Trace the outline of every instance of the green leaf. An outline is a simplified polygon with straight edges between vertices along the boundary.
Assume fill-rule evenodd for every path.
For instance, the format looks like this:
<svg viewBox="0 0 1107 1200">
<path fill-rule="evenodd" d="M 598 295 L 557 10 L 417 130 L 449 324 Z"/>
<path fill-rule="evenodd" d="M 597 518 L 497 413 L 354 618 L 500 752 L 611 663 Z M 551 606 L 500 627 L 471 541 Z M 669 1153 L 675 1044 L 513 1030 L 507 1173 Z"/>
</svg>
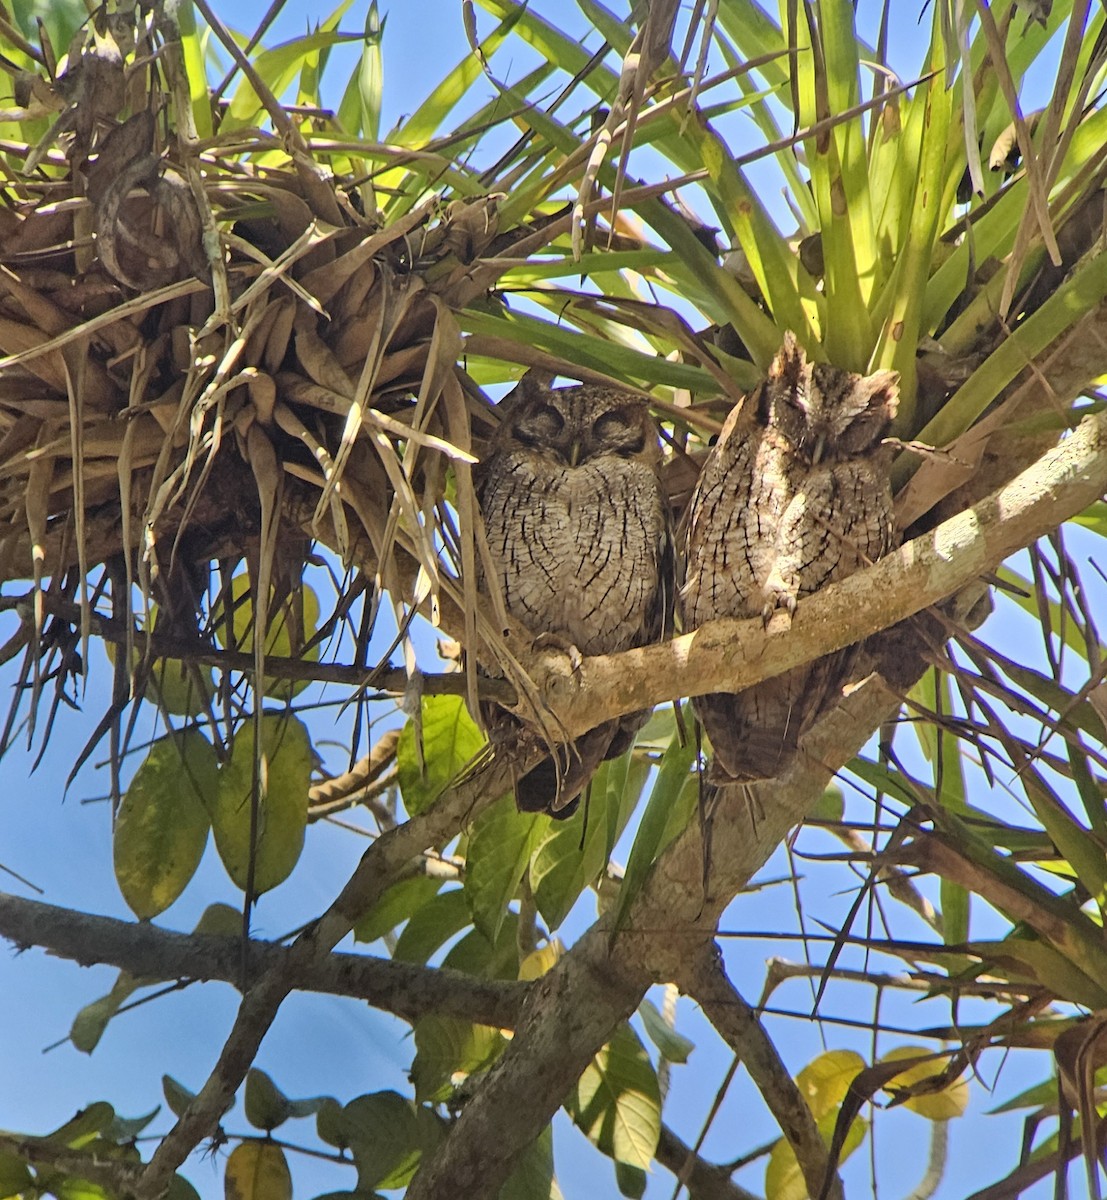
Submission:
<svg viewBox="0 0 1107 1200">
<path fill-rule="evenodd" d="M 593 777 L 586 797 L 572 818 L 550 822 L 538 844 L 531 861 L 530 878 L 537 908 L 551 931 L 559 927 L 583 891 L 597 882 L 605 870 L 612 851 L 639 800 L 651 767 L 650 759 L 633 751 L 617 759 L 603 763 Z"/>
<path fill-rule="evenodd" d="M 107 1025 L 126 1001 L 143 984 L 125 972 L 120 972 L 110 992 L 106 995 L 86 1005 L 78 1012 L 71 1025 L 69 1037 L 75 1048 L 90 1055 L 100 1040 Z"/>
<path fill-rule="evenodd" d="M 160 1111 L 162 1106 L 158 1105 L 151 1111 L 138 1117 L 126 1118 L 117 1115 L 106 1132 L 106 1139 L 115 1143 L 124 1143 L 134 1139 L 150 1124 Z"/>
<path fill-rule="evenodd" d="M 422 697 L 421 706 L 422 739 L 420 744 L 414 722 L 410 721 L 402 729 L 397 748 L 397 773 L 402 796 L 409 814 L 417 815 L 429 808 L 483 748 L 486 740 L 470 716 L 463 700 L 455 696 Z"/>
<path fill-rule="evenodd" d="M 74 1150 L 80 1149 L 99 1137 L 109 1128 L 115 1118 L 114 1108 L 106 1101 L 97 1101 L 80 1110 L 68 1121 L 48 1135 L 42 1140 Z"/>
<path fill-rule="evenodd" d="M 234 1148 L 227 1160 L 224 1177 L 227 1200 L 292 1200 L 292 1182 L 284 1151 L 273 1143 L 246 1139 Z"/>
<path fill-rule="evenodd" d="M 246 1118 L 249 1123 L 268 1133 L 279 1126 L 292 1115 L 289 1101 L 276 1086 L 268 1074 L 258 1068 L 251 1068 L 246 1075 L 244 1105 Z"/>
<path fill-rule="evenodd" d="M 363 942 L 373 942 L 384 936 L 430 903 L 442 887 L 443 880 L 421 875 L 401 880 L 387 889 L 374 907 L 354 925 L 354 939 Z"/>
<path fill-rule="evenodd" d="M 656 1073 L 642 1044 L 630 1026 L 624 1023 L 586 1069 L 566 1102 L 566 1107 L 576 1124 L 601 1151 L 621 1163 L 646 1171 L 652 1161 L 660 1133 L 660 1093 Z"/>
<path fill-rule="evenodd" d="M 162 1075 L 162 1082 L 163 1093 L 169 1108 L 176 1117 L 181 1117 L 189 1105 L 195 1098 L 195 1094 L 188 1090 L 169 1075 Z"/>
<path fill-rule="evenodd" d="M 424 964 L 437 949 L 469 924 L 471 919 L 467 901 L 462 888 L 453 888 L 438 894 L 414 912 L 397 940 L 393 955 L 396 960 Z"/>
<path fill-rule="evenodd" d="M 387 1190 L 403 1187 L 410 1181 L 424 1153 L 434 1149 L 441 1137 L 441 1126 L 434 1114 L 391 1090 L 360 1096 L 349 1102 L 342 1111 L 341 1120 L 346 1140 L 357 1164 L 359 1193 L 377 1187 Z"/>
<path fill-rule="evenodd" d="M 968 1105 L 970 1092 L 968 1082 L 960 1077 L 939 1090 L 931 1092 L 924 1091 L 903 1101 L 905 1107 L 932 1121 L 952 1119 L 964 1115 Z M 906 1089 L 925 1080 L 940 1075 L 948 1066 L 951 1059 L 938 1057 L 917 1063 L 887 1082 L 885 1088 L 893 1097 L 898 1089 Z M 928 1047 L 903 1045 L 892 1049 L 883 1055 L 880 1061 L 885 1062 L 924 1057 L 931 1053 Z"/>
<path fill-rule="evenodd" d="M 320 615 L 319 599 L 313 588 L 305 584 L 287 595 L 278 609 L 270 612 L 265 644 L 265 657 L 295 658 L 307 662 L 319 661 L 321 643 L 313 640 L 318 630 Z M 231 580 L 232 613 L 231 632 L 234 648 L 244 653 L 254 653 L 255 608 L 250 577 L 241 573 Z M 280 700 L 289 700 L 309 686 L 310 680 L 293 680 L 267 674 L 262 681 L 262 694 Z M 216 637 L 220 644 L 227 646 L 227 624 L 221 606 L 213 614 L 213 624 Z"/>
<path fill-rule="evenodd" d="M 285 879 L 296 865 L 303 847 L 313 755 L 308 731 L 298 719 L 282 715 L 267 714 L 261 718 L 261 767 L 257 791 L 255 836 L 251 841 L 251 813 L 254 795 L 255 721 L 246 721 L 234 736 L 228 761 L 223 765 L 210 815 L 217 849 L 232 881 L 244 891 L 248 883 L 251 857 L 254 861 L 253 889 L 256 895 L 272 889 Z"/>
<path fill-rule="evenodd" d="M 359 35 L 344 34 L 328 30 L 319 30 L 314 33 L 306 35 L 253 55 L 252 62 L 257 74 L 273 95 L 279 97 L 295 80 L 305 62 L 313 52 L 344 42 L 361 39 Z M 264 107 L 249 80 L 243 77 L 220 124 L 221 133 L 256 124 L 262 117 Z"/>
<path fill-rule="evenodd" d="M 620 928 L 658 856 L 686 825 L 694 813 L 698 791 L 698 780 L 690 772 L 696 756 L 696 749 L 690 738 L 688 744 L 681 746 L 675 733 L 673 739 L 662 758 L 656 779 L 629 856 L 612 923 L 613 935 Z"/>
<path fill-rule="evenodd" d="M 800 1071 L 796 1078 L 796 1085 L 817 1120 L 834 1111 L 840 1106 L 848 1091 L 850 1083 L 865 1066 L 864 1061 L 856 1052 L 845 1050 L 824 1052 Z"/>
<path fill-rule="evenodd" d="M 647 999 L 641 1002 L 638 1011 L 647 1034 L 665 1059 L 673 1063 L 684 1064 L 695 1047 L 694 1043 L 671 1027 L 653 1003 Z"/>
<path fill-rule="evenodd" d="M 478 817 L 471 830 L 467 849 L 464 890 L 476 927 L 492 942 L 496 942 L 509 903 L 516 897 L 521 880 L 535 847 L 552 822 L 545 814 L 519 812 L 512 796 L 508 794 Z"/>
<path fill-rule="evenodd" d="M 438 1103 L 448 1100 L 469 1075 L 488 1068 L 503 1050 L 506 1040 L 499 1031 L 488 1026 L 478 1025 L 456 1018 L 430 1016 L 420 1019 L 415 1026 L 416 1053 L 410 1072 L 418 1101 Z"/>
<path fill-rule="evenodd" d="M 207 808 L 218 789 L 218 771 L 214 748 L 197 730 L 170 735 L 154 743 L 126 791 L 119 810 L 112 842 L 116 880 L 127 904 L 139 919 L 148 919 L 164 911 L 179 897 L 199 866 L 206 845 L 210 823 Z"/>
<path fill-rule="evenodd" d="M 30 1192 L 33 1177 L 27 1165 L 12 1153 L 0 1152 L 0 1196 L 7 1197 L 12 1197 L 24 1192 Z"/>
<path fill-rule="evenodd" d="M 376 0 L 371 0 L 366 18 L 363 48 L 358 69 L 358 88 L 361 112 L 361 131 L 366 140 L 378 141 L 380 133 L 380 119 L 383 81 L 383 64 L 381 45 L 385 22 L 380 19 Z"/>
<path fill-rule="evenodd" d="M 615 1161 L 615 1168 L 616 1182 L 621 1195 L 638 1200 L 644 1195 L 647 1183 L 647 1173 L 642 1169 L 621 1161 Z"/>
<path fill-rule="evenodd" d="M 500 1190 L 498 1200 L 561 1200 L 561 1194 L 554 1180 L 553 1131 L 551 1126 L 547 1126 L 523 1152 L 518 1159 L 513 1173 Z"/>
</svg>

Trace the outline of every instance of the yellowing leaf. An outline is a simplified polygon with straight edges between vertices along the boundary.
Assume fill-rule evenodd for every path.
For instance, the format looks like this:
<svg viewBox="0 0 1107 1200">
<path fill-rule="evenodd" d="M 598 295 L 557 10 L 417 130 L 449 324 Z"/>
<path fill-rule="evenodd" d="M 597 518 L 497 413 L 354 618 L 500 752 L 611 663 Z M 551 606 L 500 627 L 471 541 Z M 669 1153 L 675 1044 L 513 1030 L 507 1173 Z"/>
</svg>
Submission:
<svg viewBox="0 0 1107 1200">
<path fill-rule="evenodd" d="M 225 1200 L 291 1200 L 292 1194 L 291 1176 L 283 1150 L 272 1143 L 257 1141 L 243 1141 L 232 1151 L 227 1161 L 225 1172 Z"/>
<path fill-rule="evenodd" d="M 287 596 L 279 609 L 270 612 L 265 645 L 265 657 L 299 658 L 305 661 L 318 661 L 321 646 L 317 642 L 305 651 L 303 647 L 311 640 L 318 628 L 320 613 L 319 597 L 310 586 L 305 585 Z M 243 574 L 234 577 L 231 582 L 232 606 L 232 629 L 234 648 L 244 653 L 254 653 L 255 612 L 249 576 Z M 261 689 L 266 696 L 284 700 L 291 699 L 309 685 L 307 680 L 291 680 L 266 674 Z M 227 645 L 227 622 L 218 610 L 214 617 L 215 634 L 221 644 Z"/>
<path fill-rule="evenodd" d="M 156 741 L 128 787 L 119 810 L 113 838 L 114 871 L 124 899 L 138 918 L 148 919 L 164 911 L 178 898 L 198 867 L 206 845 L 210 823 L 206 806 L 212 802 L 218 788 L 218 771 L 213 747 L 198 731 L 191 730 Z"/>
<path fill-rule="evenodd" d="M 853 1051 L 839 1050 L 822 1054 L 801 1070 L 796 1078 L 796 1084 L 817 1120 L 838 1107 L 844 1098 L 852 1080 L 864 1067 L 864 1060 Z"/>
<path fill-rule="evenodd" d="M 808 1200 L 808 1190 L 791 1145 L 782 1137 L 773 1146 L 766 1169 L 765 1188 L 766 1200 Z M 844 1162 L 862 1142 L 869 1124 L 862 1118 L 857 1118 L 852 1123 L 841 1152 L 840 1162 Z M 820 1134 L 829 1147 L 838 1113 L 831 1111 L 817 1122 Z"/>
<path fill-rule="evenodd" d="M 538 978 L 552 968 L 560 958 L 563 951 L 563 946 L 559 939 L 555 938 L 542 947 L 533 951 L 524 957 L 520 964 L 518 976 L 521 981 L 531 981 Z"/>
<path fill-rule="evenodd" d="M 268 714 L 262 718 L 262 757 L 257 793 L 256 837 L 251 847 L 251 813 L 254 792 L 255 722 L 246 721 L 235 736 L 228 761 L 223 764 L 210 814 L 217 850 L 232 880 L 242 889 L 246 889 L 252 852 L 255 859 L 253 884 L 256 895 L 266 891 L 283 881 L 293 869 L 302 851 L 307 817 L 308 790 L 312 765 L 311 743 L 306 728 L 298 719 Z"/>
<path fill-rule="evenodd" d="M 423 697 L 421 703 L 422 725 L 421 756 L 414 723 L 410 720 L 401 732 L 397 747 L 397 768 L 399 784 L 405 805 L 410 815 L 416 815 L 430 807 L 484 746 L 485 738 L 473 721 L 460 697 L 452 696 Z"/>
<path fill-rule="evenodd" d="M 903 1101 L 905 1107 L 931 1120 L 947 1120 L 962 1116 L 967 1108 L 969 1100 L 969 1086 L 967 1080 L 959 1079 L 938 1090 L 917 1095 Z M 923 1081 L 940 1075 L 948 1067 L 949 1057 L 937 1057 L 929 1061 L 917 1063 L 892 1079 L 886 1086 L 893 1095 L 899 1090 L 911 1088 Z M 881 1061 L 890 1062 L 913 1058 L 930 1053 L 924 1046 L 899 1046 L 884 1054 Z"/>
</svg>

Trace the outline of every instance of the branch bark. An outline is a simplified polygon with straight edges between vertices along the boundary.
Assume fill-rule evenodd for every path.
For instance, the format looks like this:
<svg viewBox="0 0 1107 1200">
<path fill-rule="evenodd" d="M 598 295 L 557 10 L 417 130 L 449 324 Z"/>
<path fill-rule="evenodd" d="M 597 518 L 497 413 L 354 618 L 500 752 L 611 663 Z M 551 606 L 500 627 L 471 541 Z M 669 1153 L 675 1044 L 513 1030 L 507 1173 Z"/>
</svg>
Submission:
<svg viewBox="0 0 1107 1200">
<path fill-rule="evenodd" d="M 245 961 L 249 979 L 268 974 L 280 975 L 294 989 L 356 998 L 410 1021 L 434 1012 L 496 1027 L 513 1028 L 529 984 L 486 980 L 446 968 L 432 969 L 366 955 L 333 953 L 309 964 L 279 943 L 252 940 L 246 947 Z M 91 915 L 35 901 L 0 893 L 0 935 L 22 947 L 35 945 L 82 965 L 109 964 L 150 982 L 189 979 L 201 982 L 218 981 L 241 986 L 244 947 L 239 939 L 228 936 L 177 933 L 150 925 Z"/>
</svg>

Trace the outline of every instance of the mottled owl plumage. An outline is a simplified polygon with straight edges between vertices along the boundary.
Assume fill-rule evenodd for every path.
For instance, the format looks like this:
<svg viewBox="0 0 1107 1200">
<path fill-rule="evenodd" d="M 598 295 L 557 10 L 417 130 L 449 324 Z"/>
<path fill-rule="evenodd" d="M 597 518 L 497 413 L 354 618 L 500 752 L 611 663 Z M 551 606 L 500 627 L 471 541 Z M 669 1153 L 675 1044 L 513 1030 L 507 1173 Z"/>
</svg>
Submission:
<svg viewBox="0 0 1107 1200">
<path fill-rule="evenodd" d="M 800 599 L 882 557 L 898 544 L 888 473 L 887 453 L 880 444 L 898 404 L 898 375 L 890 370 L 863 376 L 828 365 L 809 362 L 790 332 L 762 384 L 733 410 L 703 468 L 689 507 L 685 581 L 680 598 L 685 630 L 717 618 L 769 618 L 781 608 L 790 614 Z M 711 778 L 715 783 L 746 782 L 779 775 L 793 757 L 801 735 L 838 697 L 856 659 L 856 648 L 825 657 L 735 694 L 712 694 L 695 699 L 694 706 L 715 750 Z"/>
<path fill-rule="evenodd" d="M 670 623 L 674 596 L 674 571 L 669 503 L 661 483 L 658 432 L 644 401 L 628 393 L 596 384 L 552 389 L 529 375 L 503 403 L 506 413 L 478 475 L 478 492 L 489 545 L 508 612 L 535 633 L 588 655 L 611 653 L 656 641 Z M 570 752 L 544 762 L 517 781 L 516 796 L 522 809 L 562 811 L 575 799 L 601 761 L 625 751 L 644 718 L 642 713 L 605 723 L 577 740 Z"/>
</svg>

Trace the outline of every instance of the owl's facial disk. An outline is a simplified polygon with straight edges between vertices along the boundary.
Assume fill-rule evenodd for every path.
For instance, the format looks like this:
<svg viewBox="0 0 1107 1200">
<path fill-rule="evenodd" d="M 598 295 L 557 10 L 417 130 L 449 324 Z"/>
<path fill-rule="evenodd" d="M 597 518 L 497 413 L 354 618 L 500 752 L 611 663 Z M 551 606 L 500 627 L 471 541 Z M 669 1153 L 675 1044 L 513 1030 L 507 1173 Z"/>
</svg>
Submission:
<svg viewBox="0 0 1107 1200">
<path fill-rule="evenodd" d="M 550 402 L 536 404 L 518 418 L 514 428 L 515 438 L 529 448 L 553 454 L 562 462 L 575 469 L 603 456 L 629 457 L 641 453 L 645 447 L 647 421 L 642 406 L 632 400 L 604 411 L 593 420 L 591 411 L 578 411 L 576 389 L 561 389 L 550 393 Z"/>
</svg>

